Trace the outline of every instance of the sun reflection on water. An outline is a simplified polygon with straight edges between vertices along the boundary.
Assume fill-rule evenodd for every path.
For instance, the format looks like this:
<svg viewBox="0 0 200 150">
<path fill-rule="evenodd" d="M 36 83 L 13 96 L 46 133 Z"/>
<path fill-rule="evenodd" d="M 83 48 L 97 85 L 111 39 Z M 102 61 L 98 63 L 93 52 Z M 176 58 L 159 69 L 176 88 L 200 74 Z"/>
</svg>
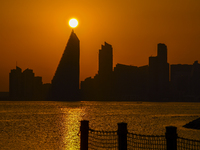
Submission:
<svg viewBox="0 0 200 150">
<path fill-rule="evenodd" d="M 80 149 L 80 139 L 79 134 L 80 126 L 80 122 L 82 119 L 83 114 L 84 116 L 84 109 L 78 108 L 61 108 L 61 109 L 63 116 L 63 139 L 62 139 L 65 146 L 64 146 L 66 150 L 76 150 Z"/>
</svg>

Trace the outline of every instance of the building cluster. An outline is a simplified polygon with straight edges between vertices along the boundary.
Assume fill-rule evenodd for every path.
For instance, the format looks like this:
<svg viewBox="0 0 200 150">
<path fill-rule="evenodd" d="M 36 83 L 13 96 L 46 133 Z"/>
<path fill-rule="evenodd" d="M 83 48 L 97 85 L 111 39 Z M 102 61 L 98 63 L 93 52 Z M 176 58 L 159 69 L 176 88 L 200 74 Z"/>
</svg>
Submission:
<svg viewBox="0 0 200 150">
<path fill-rule="evenodd" d="M 21 100 L 19 99 L 32 100 L 41 100 L 64 101 L 79 101 L 80 99 L 79 79 L 80 69 L 79 70 L 80 64 L 79 62 L 80 58 L 80 48 L 79 44 L 80 42 L 73 30 L 72 32 L 69 39 L 61 59 L 59 63 L 56 71 L 51 83 L 47 84 L 43 84 L 42 81 L 42 77 L 35 77 L 33 71 L 34 70 L 26 69 L 26 70 L 22 72 L 22 70 L 18 67 L 16 67 L 16 69 L 11 70 L 10 75 L 9 84 L 9 93 L 10 99 Z"/>
<path fill-rule="evenodd" d="M 33 70 L 29 69 L 27 69 L 22 72 L 22 69 L 17 66 L 16 65 L 16 69 L 12 69 L 10 73 L 9 74 L 9 96 L 11 100 L 40 100 L 45 98 L 47 94 L 49 88 L 49 84 L 43 84 L 42 81 L 42 77 L 36 76 L 34 75 Z"/>
<path fill-rule="evenodd" d="M 81 82 L 81 89 L 79 89 L 80 59 L 80 42 L 73 30 L 69 39 L 56 71 L 51 83 L 52 84 L 42 84 L 42 77 L 35 77 L 33 71 L 34 70 L 27 69 L 23 71 L 18 67 L 10 71 L 10 89 L 9 93 L 11 99 L 45 99 L 56 101 L 62 101 L 99 100 L 103 101 L 117 100 L 147 101 L 200 101 L 200 65 L 196 60 L 193 65 L 170 65 L 167 61 L 167 45 L 160 43 L 157 46 L 157 56 L 149 57 L 149 64 L 144 66 L 139 67 L 130 65 L 118 64 L 113 68 L 113 46 L 105 42 L 99 51 L 99 62 L 98 73 L 93 78 L 89 77 Z"/>
<path fill-rule="evenodd" d="M 94 78 L 90 77 L 81 82 L 81 92 L 83 100 L 115 100 L 152 101 L 199 101 L 200 93 L 200 65 L 197 61 L 192 65 L 170 65 L 167 61 L 167 47 L 165 44 L 159 43 L 157 47 L 157 56 L 153 57 L 149 57 L 149 65 L 139 67 L 135 66 L 131 66 L 122 64 L 118 64 L 113 68 L 113 51 L 112 46 L 105 42 L 105 43 L 99 51 L 99 69 L 98 74 L 95 75 Z"/>
<path fill-rule="evenodd" d="M 173 97 L 180 100 L 181 101 L 188 101 L 192 99 L 194 101 L 200 101 L 200 65 L 197 60 L 191 65 L 186 65 L 188 64 L 182 65 L 181 64 L 175 65 L 171 65 L 171 74 L 170 89 L 172 97 Z"/>
</svg>

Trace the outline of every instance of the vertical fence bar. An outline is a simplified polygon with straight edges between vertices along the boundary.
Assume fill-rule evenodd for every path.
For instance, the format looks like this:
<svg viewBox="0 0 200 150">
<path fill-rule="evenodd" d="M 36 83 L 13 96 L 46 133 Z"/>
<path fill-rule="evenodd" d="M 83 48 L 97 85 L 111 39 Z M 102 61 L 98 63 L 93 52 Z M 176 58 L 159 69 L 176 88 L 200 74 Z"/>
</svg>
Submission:
<svg viewBox="0 0 200 150">
<path fill-rule="evenodd" d="M 167 150 L 177 150 L 177 136 L 178 138 L 177 133 L 177 127 L 171 126 L 167 126 L 166 129 L 165 138 L 166 136 L 166 142 Z"/>
<path fill-rule="evenodd" d="M 118 150 L 127 150 L 127 132 L 128 134 L 127 127 L 127 123 L 118 123 Z"/>
<path fill-rule="evenodd" d="M 81 120 L 80 133 L 81 131 L 80 144 L 80 150 L 88 150 L 88 141 L 89 127 L 89 121 L 85 120 L 84 120 L 82 122 Z"/>
</svg>

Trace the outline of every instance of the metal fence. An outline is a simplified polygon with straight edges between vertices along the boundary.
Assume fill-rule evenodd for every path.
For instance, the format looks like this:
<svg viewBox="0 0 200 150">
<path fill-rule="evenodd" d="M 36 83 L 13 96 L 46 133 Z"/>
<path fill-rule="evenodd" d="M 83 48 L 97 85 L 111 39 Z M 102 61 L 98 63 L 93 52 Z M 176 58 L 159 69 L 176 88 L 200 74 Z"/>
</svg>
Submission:
<svg viewBox="0 0 200 150">
<path fill-rule="evenodd" d="M 200 150 L 200 141 L 196 140 L 194 140 L 178 137 L 177 132 L 177 128 L 173 126 L 170 126 L 166 127 L 166 131 L 165 135 L 142 135 L 138 134 L 128 133 L 127 128 L 127 124 L 125 123 L 118 123 L 118 130 L 116 131 L 100 131 L 94 130 L 89 128 L 89 121 L 81 121 L 81 128 L 80 126 L 81 136 L 80 149 L 83 150 Z"/>
<path fill-rule="evenodd" d="M 177 139 L 177 146 L 178 150 L 200 150 L 200 141 L 197 140 L 193 140 L 179 137 Z"/>
<path fill-rule="evenodd" d="M 117 131 L 98 131 L 90 129 L 89 130 L 89 137 L 88 141 L 89 149 L 94 150 L 117 150 L 118 148 L 118 138 Z"/>
<path fill-rule="evenodd" d="M 128 149 L 141 150 L 145 150 L 149 149 L 154 150 L 166 150 L 166 140 L 165 136 L 148 135 L 142 135 L 138 134 L 128 133 L 127 136 L 127 143 Z"/>
</svg>

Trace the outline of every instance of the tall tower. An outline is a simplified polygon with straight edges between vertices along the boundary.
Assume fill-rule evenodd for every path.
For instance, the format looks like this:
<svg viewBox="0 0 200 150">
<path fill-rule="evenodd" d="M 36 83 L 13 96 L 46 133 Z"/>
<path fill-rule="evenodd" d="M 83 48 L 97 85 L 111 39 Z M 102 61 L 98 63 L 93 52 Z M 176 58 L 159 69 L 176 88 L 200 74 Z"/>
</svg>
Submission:
<svg viewBox="0 0 200 150">
<path fill-rule="evenodd" d="M 164 63 L 162 64 L 167 63 L 167 46 L 165 44 L 161 43 L 160 42 L 157 46 L 157 55 L 159 63 Z"/>
<path fill-rule="evenodd" d="M 52 80 L 51 97 L 52 100 L 63 101 L 75 101 L 79 100 L 79 64 L 80 52 L 80 48 L 79 44 L 80 42 L 77 36 L 74 32 L 73 29 L 63 54 L 56 71 L 54 76 Z"/>
<path fill-rule="evenodd" d="M 169 65 L 167 62 L 167 47 L 165 44 L 159 43 L 157 46 L 157 56 L 155 57 L 149 57 L 149 93 L 150 99 L 155 100 L 159 100 L 163 98 L 167 98 L 169 95 Z"/>
<path fill-rule="evenodd" d="M 22 94 L 22 69 L 17 66 L 16 65 L 16 69 L 12 69 L 10 73 L 9 74 L 9 95 L 11 99 L 17 99 L 21 98 Z"/>
<path fill-rule="evenodd" d="M 169 63 L 167 63 L 167 46 L 165 44 L 159 43 L 158 46 L 157 50 L 158 66 L 158 91 L 160 96 L 167 97 L 169 96 Z"/>
<path fill-rule="evenodd" d="M 34 74 L 32 69 L 28 69 L 27 67 L 27 69 L 23 71 L 22 76 L 22 94 L 25 99 L 33 98 L 34 94 L 34 81 L 35 79 Z"/>
<path fill-rule="evenodd" d="M 98 85 L 99 89 L 98 94 L 98 98 L 102 100 L 105 100 L 105 98 L 109 99 L 112 94 L 112 80 L 113 62 L 113 50 L 112 45 L 109 44 L 105 42 L 105 45 L 102 45 L 100 50 L 99 51 L 99 72 L 98 70 L 99 80 Z"/>
<path fill-rule="evenodd" d="M 112 45 L 109 44 L 105 42 L 105 45 L 102 45 L 100 50 L 99 51 L 99 75 L 108 76 L 112 73 L 113 67 L 113 52 Z"/>
</svg>

